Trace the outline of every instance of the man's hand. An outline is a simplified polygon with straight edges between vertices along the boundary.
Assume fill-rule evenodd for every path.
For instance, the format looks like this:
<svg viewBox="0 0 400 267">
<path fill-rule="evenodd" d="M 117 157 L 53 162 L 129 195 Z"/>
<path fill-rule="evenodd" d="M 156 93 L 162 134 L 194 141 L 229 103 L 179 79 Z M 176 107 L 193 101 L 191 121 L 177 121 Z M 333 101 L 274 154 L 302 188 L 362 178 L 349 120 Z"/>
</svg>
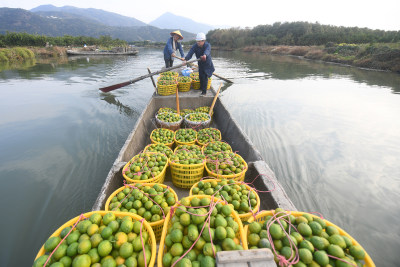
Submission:
<svg viewBox="0 0 400 267">
<path fill-rule="evenodd" d="M 171 53 L 173 54 L 170 56 L 175 57 L 176 56 L 175 53 Z"/>
<path fill-rule="evenodd" d="M 203 56 L 200 56 L 201 61 L 206 61 L 206 55 L 201 55 Z"/>
</svg>

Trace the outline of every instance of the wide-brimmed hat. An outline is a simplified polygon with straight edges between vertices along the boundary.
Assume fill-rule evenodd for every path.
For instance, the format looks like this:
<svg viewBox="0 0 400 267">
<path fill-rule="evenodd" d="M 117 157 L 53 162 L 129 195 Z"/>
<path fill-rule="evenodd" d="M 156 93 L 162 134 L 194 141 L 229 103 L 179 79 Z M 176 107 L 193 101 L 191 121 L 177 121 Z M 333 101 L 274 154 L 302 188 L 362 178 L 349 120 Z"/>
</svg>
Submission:
<svg viewBox="0 0 400 267">
<path fill-rule="evenodd" d="M 173 36 L 175 34 L 179 36 L 181 41 L 183 38 L 183 37 L 180 31 L 178 30 L 175 31 L 171 32 L 170 35 Z"/>
</svg>

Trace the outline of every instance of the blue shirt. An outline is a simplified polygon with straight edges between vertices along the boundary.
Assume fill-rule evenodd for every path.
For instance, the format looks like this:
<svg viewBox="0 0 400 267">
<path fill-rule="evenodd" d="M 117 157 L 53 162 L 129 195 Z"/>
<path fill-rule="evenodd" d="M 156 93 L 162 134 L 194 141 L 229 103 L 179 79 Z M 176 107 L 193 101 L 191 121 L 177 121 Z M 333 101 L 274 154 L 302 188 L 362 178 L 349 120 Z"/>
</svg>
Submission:
<svg viewBox="0 0 400 267">
<path fill-rule="evenodd" d="M 206 55 L 206 61 L 202 61 L 200 60 L 198 64 L 199 66 L 199 71 L 204 71 L 207 75 L 210 78 L 215 70 L 212 60 L 211 55 L 211 45 L 207 42 L 205 42 L 203 46 L 204 47 L 199 47 L 196 42 L 194 45 L 193 45 L 185 58 L 186 61 L 190 60 L 195 53 L 197 59 L 201 57 L 199 56 Z"/>
<path fill-rule="evenodd" d="M 174 53 L 173 46 L 173 37 L 170 37 L 167 41 L 167 42 L 164 49 L 164 60 L 170 60 L 171 58 L 172 53 Z M 180 51 L 181 57 L 185 57 L 182 47 L 180 42 L 176 42 L 176 44 L 175 48 Z"/>
</svg>

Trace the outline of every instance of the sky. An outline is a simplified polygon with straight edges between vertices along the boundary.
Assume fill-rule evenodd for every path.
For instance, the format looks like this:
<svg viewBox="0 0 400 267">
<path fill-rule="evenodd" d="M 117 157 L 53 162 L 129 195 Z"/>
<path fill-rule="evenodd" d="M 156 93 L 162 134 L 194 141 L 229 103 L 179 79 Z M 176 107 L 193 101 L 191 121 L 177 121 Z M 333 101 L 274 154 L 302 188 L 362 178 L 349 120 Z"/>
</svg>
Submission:
<svg viewBox="0 0 400 267">
<path fill-rule="evenodd" d="M 68 5 L 83 8 L 97 8 L 135 18 L 143 22 L 148 23 L 157 18 L 166 12 L 170 12 L 176 15 L 186 17 L 198 22 L 216 26 L 226 25 L 234 27 L 253 27 L 259 25 L 272 24 L 276 22 L 287 22 L 302 21 L 339 26 L 355 26 L 363 28 L 400 31 L 400 0 L 337 0 L 333 1 L 315 0 L 257 0 L 237 1 L 229 0 L 176 1 L 156 0 L 143 1 L 101 0 L 0 0 L 0 7 L 21 8 L 29 10 L 40 5 L 51 4 L 58 7 Z"/>
</svg>

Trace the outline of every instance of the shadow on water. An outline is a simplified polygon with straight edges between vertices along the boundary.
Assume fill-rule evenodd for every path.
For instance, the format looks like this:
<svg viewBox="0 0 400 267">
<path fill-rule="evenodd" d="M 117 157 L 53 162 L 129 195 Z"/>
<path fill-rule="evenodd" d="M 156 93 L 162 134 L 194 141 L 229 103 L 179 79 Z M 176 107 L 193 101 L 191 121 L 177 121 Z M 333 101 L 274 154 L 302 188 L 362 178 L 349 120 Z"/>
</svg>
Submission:
<svg viewBox="0 0 400 267">
<path fill-rule="evenodd" d="M 132 116 L 139 117 L 141 113 L 141 111 L 135 109 L 123 104 L 118 100 L 116 99 L 115 95 L 108 93 L 100 93 L 100 99 L 112 105 L 115 105 L 120 113 L 123 114 L 124 114 L 129 117 L 134 117 Z"/>
<path fill-rule="evenodd" d="M 284 80 L 289 80 L 316 76 L 326 78 L 331 78 L 335 76 L 347 77 L 359 83 L 363 83 L 374 86 L 384 86 L 390 88 L 394 93 L 399 94 L 400 92 L 400 75 L 395 73 L 385 72 L 385 75 L 382 75 L 382 71 L 370 70 L 366 71 L 365 69 L 338 64 L 319 61 L 307 60 L 302 58 L 291 56 L 267 55 L 269 54 L 216 51 L 214 54 L 215 57 L 224 57 L 228 58 L 232 61 L 236 61 L 245 62 L 245 63 L 250 71 L 249 73 L 266 73 L 270 75 L 262 77 Z"/>
</svg>

